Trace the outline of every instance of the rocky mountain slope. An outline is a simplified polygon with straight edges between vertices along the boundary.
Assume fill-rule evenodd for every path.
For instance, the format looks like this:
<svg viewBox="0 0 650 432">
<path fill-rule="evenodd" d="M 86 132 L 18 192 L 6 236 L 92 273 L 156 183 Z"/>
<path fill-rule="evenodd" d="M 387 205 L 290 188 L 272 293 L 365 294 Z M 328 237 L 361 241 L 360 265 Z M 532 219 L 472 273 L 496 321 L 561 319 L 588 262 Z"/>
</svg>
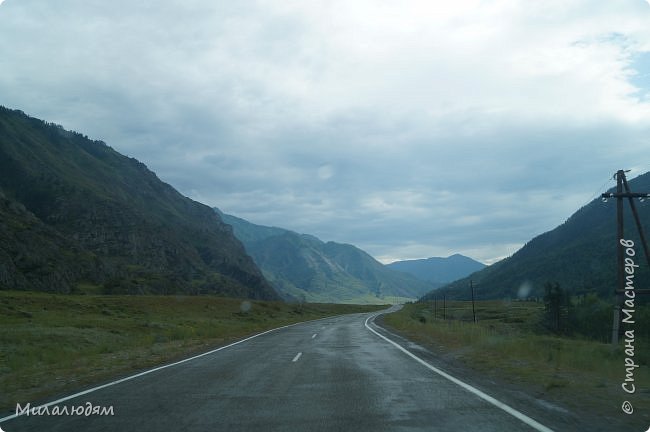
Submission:
<svg viewBox="0 0 650 432">
<path fill-rule="evenodd" d="M 413 276 L 392 270 L 377 261 L 363 250 L 351 245 L 332 242 L 324 242 L 314 236 L 296 233 L 282 228 L 264 226 L 253 224 L 243 219 L 222 213 L 215 209 L 227 224 L 232 225 L 236 236 L 241 239 L 249 253 L 275 288 L 287 299 L 328 302 L 343 302 L 376 303 L 396 301 L 397 297 L 406 298 L 418 298 L 436 285 L 418 280 Z"/>
</svg>

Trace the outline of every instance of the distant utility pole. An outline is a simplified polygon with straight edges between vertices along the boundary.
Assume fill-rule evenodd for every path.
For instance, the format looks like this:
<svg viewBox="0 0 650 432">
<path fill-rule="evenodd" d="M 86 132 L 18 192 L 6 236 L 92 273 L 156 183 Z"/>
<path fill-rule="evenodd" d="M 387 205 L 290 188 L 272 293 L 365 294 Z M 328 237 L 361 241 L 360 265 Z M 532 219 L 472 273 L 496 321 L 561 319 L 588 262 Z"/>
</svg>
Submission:
<svg viewBox="0 0 650 432">
<path fill-rule="evenodd" d="M 617 262 L 618 266 L 617 273 L 617 288 L 615 291 L 615 299 L 613 323 L 612 336 L 612 344 L 617 346 L 620 332 L 620 306 L 623 294 L 625 291 L 625 249 L 620 240 L 624 240 L 624 199 L 628 198 L 642 244 L 648 265 L 650 266 L 650 256 L 646 240 L 634 200 L 634 198 L 638 198 L 642 200 L 650 198 L 650 193 L 632 193 L 628 184 L 624 170 L 618 170 L 615 176 L 617 183 L 616 193 L 602 193 L 603 202 L 610 198 L 617 198 Z M 646 289 L 635 289 L 635 294 L 649 294 L 650 290 Z"/>
<path fill-rule="evenodd" d="M 476 323 L 477 321 L 476 319 L 475 306 L 474 289 L 473 280 L 470 280 L 471 298 L 472 304 L 473 322 Z"/>
<path fill-rule="evenodd" d="M 446 320 L 446 295 L 443 295 L 443 320 Z"/>
</svg>

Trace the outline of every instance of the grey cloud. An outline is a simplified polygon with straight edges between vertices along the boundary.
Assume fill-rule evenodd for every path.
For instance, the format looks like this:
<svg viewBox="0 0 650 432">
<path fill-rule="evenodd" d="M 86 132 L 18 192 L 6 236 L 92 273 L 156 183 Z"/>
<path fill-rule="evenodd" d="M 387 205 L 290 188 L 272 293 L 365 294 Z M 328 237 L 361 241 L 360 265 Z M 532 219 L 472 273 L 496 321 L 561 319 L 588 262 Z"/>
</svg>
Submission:
<svg viewBox="0 0 650 432">
<path fill-rule="evenodd" d="M 650 41 L 633 8 L 570 9 L 559 18 L 538 21 L 525 3 L 486 14 L 466 13 L 465 30 L 439 38 L 453 27 L 443 17 L 462 13 L 462 2 L 444 7 L 432 16 L 426 1 L 379 20 L 362 21 L 363 4 L 358 12 L 340 2 L 327 9 L 324 3 L 169 1 L 154 2 L 8 1 L 0 6 L 0 103 L 103 140 L 121 152 L 141 160 L 180 191 L 203 202 L 258 223 L 281 226 L 336 241 L 353 243 L 384 259 L 465 252 L 487 261 L 506 255 L 534 236 L 560 223 L 588 200 L 616 169 L 633 165 L 646 172 L 650 164 L 647 148 L 649 105 L 624 94 L 631 86 L 622 70 L 644 64 L 640 53 Z M 595 36 L 612 34 L 612 13 L 618 13 L 627 39 L 618 58 L 616 41 L 602 45 Z M 511 24 L 496 26 L 489 18 L 511 13 Z M 543 35 L 525 33 L 532 22 Z M 642 87 L 647 83 L 637 77 L 631 82 Z M 590 43 L 572 45 L 581 36 Z M 589 69 L 608 72 L 590 76 Z"/>
</svg>

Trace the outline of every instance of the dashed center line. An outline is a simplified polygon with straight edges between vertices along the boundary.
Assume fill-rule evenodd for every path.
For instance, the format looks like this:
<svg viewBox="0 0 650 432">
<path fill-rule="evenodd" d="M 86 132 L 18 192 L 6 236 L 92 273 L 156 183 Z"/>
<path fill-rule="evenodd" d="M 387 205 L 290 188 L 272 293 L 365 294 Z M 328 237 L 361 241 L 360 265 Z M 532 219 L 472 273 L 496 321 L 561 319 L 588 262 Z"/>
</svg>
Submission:
<svg viewBox="0 0 650 432">
<path fill-rule="evenodd" d="M 313 334 L 312 339 L 316 338 L 317 334 Z"/>
<path fill-rule="evenodd" d="M 300 358 L 302 356 L 302 352 L 300 352 L 293 358 L 292 362 L 297 362 Z"/>
</svg>

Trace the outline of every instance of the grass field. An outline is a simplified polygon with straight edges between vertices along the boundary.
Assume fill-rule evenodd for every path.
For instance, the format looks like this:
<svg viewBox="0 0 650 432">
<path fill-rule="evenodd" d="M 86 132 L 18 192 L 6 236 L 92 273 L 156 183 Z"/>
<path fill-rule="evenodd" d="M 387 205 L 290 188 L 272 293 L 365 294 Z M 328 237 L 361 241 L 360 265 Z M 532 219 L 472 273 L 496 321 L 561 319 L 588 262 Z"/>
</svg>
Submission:
<svg viewBox="0 0 650 432">
<path fill-rule="evenodd" d="M 577 338 L 561 337 L 542 332 L 539 323 L 544 307 L 542 303 L 526 302 L 482 301 L 476 303 L 477 324 L 473 322 L 471 302 L 447 302 L 444 320 L 442 305 L 431 303 L 406 304 L 401 311 L 385 316 L 385 323 L 411 339 L 430 348 L 450 362 L 458 362 L 483 376 L 496 378 L 504 382 L 522 386 L 526 391 L 546 400 L 558 402 L 562 405 L 584 411 L 621 417 L 621 403 L 625 400 L 632 402 L 638 414 L 650 420 L 650 341 L 644 339 L 636 340 L 634 361 L 641 366 L 633 371 L 637 390 L 633 395 L 626 394 L 621 387 L 626 375 L 623 345 L 615 349 L 611 345 Z"/>
<path fill-rule="evenodd" d="M 132 296 L 54 295 L 39 293 L 0 291 L 0 410 L 14 409 L 16 403 L 24 404 L 52 397 L 118 376 L 201 352 L 257 332 L 287 324 L 341 314 L 377 310 L 379 306 L 319 304 L 288 304 L 277 302 L 248 301 L 204 296 Z"/>
</svg>

